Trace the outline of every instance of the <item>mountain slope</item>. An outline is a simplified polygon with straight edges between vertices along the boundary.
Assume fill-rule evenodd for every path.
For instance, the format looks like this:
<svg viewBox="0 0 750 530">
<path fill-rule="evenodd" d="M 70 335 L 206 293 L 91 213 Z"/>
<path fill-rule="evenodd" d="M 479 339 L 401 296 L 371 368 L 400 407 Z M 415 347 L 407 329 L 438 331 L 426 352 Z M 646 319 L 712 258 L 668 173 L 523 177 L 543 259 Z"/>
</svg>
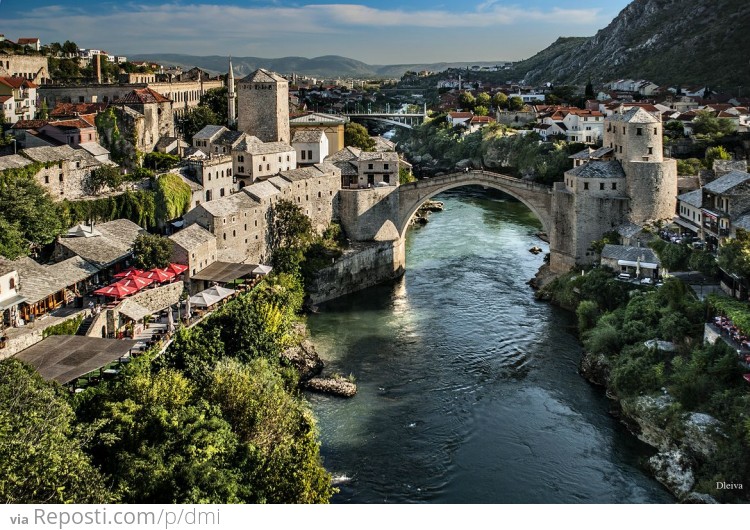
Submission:
<svg viewBox="0 0 750 530">
<path fill-rule="evenodd" d="M 750 66 L 747 53 L 750 48 L 750 11 L 745 0 L 634 0 L 605 28 L 592 37 L 583 39 L 560 39 L 538 54 L 517 64 L 514 72 L 528 83 L 557 82 L 584 84 L 590 78 L 595 81 L 605 81 L 620 77 L 644 78 L 660 84 L 676 83 L 708 85 L 736 91 L 738 86 L 750 87 Z"/>
<path fill-rule="evenodd" d="M 370 65 L 360 61 L 342 56 L 329 55 L 310 59 L 303 57 L 287 57 L 272 59 L 253 57 L 233 57 L 232 61 L 236 76 L 246 75 L 258 68 L 264 68 L 285 74 L 294 73 L 318 77 L 392 78 L 401 77 L 407 70 L 418 71 L 422 70 L 439 71 L 451 68 L 463 68 L 474 65 L 491 66 L 505 61 L 487 62 L 465 62 L 388 65 Z M 178 54 L 137 54 L 129 56 L 130 60 L 141 61 L 139 60 L 153 61 L 163 64 L 190 68 L 194 66 L 215 73 L 226 73 L 228 65 L 228 58 L 224 56 L 197 56 Z"/>
</svg>

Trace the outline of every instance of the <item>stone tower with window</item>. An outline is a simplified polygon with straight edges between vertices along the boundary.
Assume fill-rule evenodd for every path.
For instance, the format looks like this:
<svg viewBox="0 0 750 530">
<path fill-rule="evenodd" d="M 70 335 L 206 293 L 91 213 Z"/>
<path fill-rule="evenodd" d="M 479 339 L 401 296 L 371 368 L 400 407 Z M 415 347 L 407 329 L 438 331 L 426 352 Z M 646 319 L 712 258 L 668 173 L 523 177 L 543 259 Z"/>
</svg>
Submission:
<svg viewBox="0 0 750 530">
<path fill-rule="evenodd" d="M 258 69 L 238 82 L 237 86 L 238 120 L 238 130 L 257 137 L 264 142 L 278 142 L 290 143 L 288 81 L 279 75 L 263 69 Z"/>
<path fill-rule="evenodd" d="M 603 146 L 595 151 L 587 150 L 572 156 L 575 167 L 565 173 L 563 182 L 554 183 L 552 202 L 552 224 L 550 236 L 550 247 L 553 252 L 550 265 L 553 271 L 563 272 L 575 266 L 592 263 L 597 257 L 591 248 L 591 243 L 602 238 L 606 232 L 615 231 L 627 224 L 643 226 L 653 221 L 672 219 L 676 211 L 677 181 L 676 161 L 663 156 L 661 120 L 638 106 L 627 110 L 622 109 L 605 119 L 604 127 Z"/>
</svg>

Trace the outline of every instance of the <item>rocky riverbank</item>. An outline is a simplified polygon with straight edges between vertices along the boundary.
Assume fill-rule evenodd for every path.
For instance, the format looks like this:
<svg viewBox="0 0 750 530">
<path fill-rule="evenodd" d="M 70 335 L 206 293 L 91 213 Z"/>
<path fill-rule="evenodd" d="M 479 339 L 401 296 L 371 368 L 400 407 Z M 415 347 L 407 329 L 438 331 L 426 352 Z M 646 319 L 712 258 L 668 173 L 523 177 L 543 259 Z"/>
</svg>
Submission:
<svg viewBox="0 0 750 530">
<path fill-rule="evenodd" d="M 439 212 L 444 210 L 444 204 L 439 201 L 429 200 L 422 204 L 413 217 L 411 221 L 411 225 L 416 226 L 424 226 L 429 220 L 429 215 L 434 212 Z"/>
<path fill-rule="evenodd" d="M 352 380 L 336 374 L 324 377 L 320 376 L 324 368 L 324 363 L 317 352 L 313 343 L 306 338 L 296 346 L 286 349 L 280 356 L 296 369 L 299 375 L 300 387 L 302 388 L 343 397 L 353 397 L 358 389 Z M 306 336 L 306 330 L 303 326 L 299 326 L 298 333 Z"/>
<path fill-rule="evenodd" d="M 657 453 L 648 460 L 647 467 L 654 477 L 668 489 L 682 503 L 716 503 L 715 499 L 708 494 L 694 492 L 696 466 L 711 460 L 717 449 L 718 439 L 723 435 L 720 421 L 707 414 L 682 411 L 664 389 L 662 395 L 645 395 L 632 398 L 620 399 L 612 393 L 610 385 L 610 364 L 606 356 L 584 353 L 580 365 L 580 374 L 591 383 L 606 388 L 607 396 L 618 405 L 614 412 L 633 435 L 656 449 Z"/>
</svg>

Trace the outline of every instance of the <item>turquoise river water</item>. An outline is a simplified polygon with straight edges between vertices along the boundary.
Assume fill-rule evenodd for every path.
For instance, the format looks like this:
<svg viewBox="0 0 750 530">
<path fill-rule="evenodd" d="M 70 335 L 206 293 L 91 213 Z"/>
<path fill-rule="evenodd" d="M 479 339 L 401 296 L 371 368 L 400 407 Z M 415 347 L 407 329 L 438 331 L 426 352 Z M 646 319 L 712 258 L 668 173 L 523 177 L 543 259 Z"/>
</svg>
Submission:
<svg viewBox="0 0 750 530">
<path fill-rule="evenodd" d="M 407 272 L 399 282 L 372 288 L 325 304 L 309 320 L 312 339 L 328 366 L 327 370 L 356 376 L 359 393 L 349 400 L 312 394 L 308 395 L 320 425 L 324 460 L 340 489 L 333 502 L 550 503 L 673 503 L 673 499 L 643 468 L 643 461 L 652 453 L 609 414 L 612 404 L 576 372 L 582 350 L 575 336 L 573 315 L 535 299 L 527 283 L 542 263 L 543 256 L 529 253 L 531 246 L 548 247 L 535 236 L 541 226 L 526 207 L 508 197 L 474 187 L 438 196 L 446 211 L 433 214 L 427 226 L 409 231 L 407 245 Z"/>
</svg>

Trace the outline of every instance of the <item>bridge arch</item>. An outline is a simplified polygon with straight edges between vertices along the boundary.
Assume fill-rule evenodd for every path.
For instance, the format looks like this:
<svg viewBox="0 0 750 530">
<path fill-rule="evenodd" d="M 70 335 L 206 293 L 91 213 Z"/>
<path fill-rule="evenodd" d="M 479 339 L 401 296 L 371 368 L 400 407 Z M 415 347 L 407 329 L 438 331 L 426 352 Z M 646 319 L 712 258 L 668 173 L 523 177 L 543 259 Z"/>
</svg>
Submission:
<svg viewBox="0 0 750 530">
<path fill-rule="evenodd" d="M 400 237 L 404 237 L 410 220 L 424 202 L 441 193 L 459 187 L 475 185 L 491 188 L 501 191 L 515 198 L 528 207 L 531 211 L 540 221 L 545 232 L 549 234 L 551 221 L 551 201 L 552 193 L 550 187 L 492 172 L 481 170 L 471 170 L 427 179 L 423 179 L 413 183 L 401 185 L 399 192 L 399 213 L 396 227 L 399 233 Z"/>
</svg>

